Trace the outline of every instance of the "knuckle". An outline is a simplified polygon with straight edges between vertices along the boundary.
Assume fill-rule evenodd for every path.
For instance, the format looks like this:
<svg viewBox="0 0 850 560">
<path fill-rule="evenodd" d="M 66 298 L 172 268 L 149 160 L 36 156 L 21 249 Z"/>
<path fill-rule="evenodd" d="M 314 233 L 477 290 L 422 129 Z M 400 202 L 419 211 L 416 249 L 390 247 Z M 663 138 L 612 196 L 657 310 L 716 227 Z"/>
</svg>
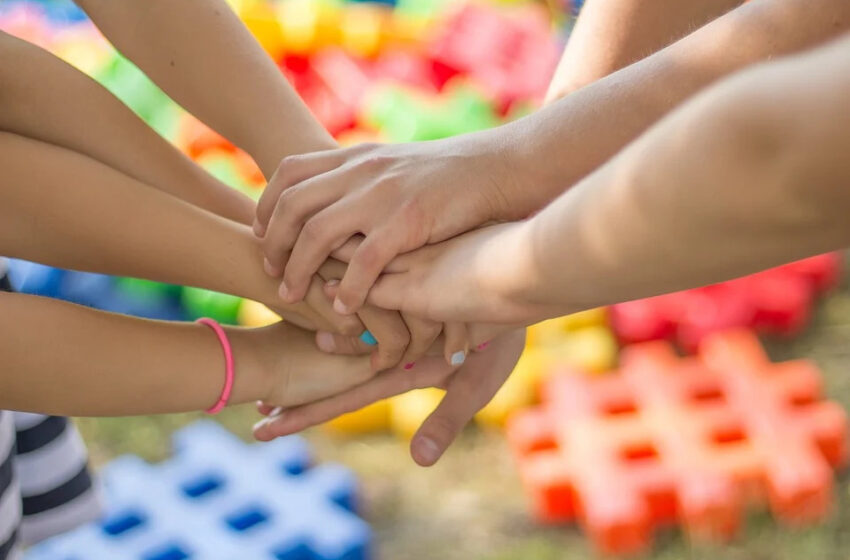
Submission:
<svg viewBox="0 0 850 560">
<path fill-rule="evenodd" d="M 280 162 L 278 166 L 277 171 L 283 175 L 284 174 L 290 171 L 299 164 L 300 164 L 303 159 L 303 157 L 299 155 L 290 155 L 283 158 Z"/>
</svg>

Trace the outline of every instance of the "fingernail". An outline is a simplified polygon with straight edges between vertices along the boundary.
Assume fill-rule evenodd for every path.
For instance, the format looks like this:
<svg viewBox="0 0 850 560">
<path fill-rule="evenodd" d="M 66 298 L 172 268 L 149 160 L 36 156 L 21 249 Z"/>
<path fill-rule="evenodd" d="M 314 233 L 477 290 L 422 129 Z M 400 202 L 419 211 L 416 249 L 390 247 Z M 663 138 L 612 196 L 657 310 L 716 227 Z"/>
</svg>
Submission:
<svg viewBox="0 0 850 560">
<path fill-rule="evenodd" d="M 325 285 L 328 287 L 334 287 L 339 285 L 340 284 L 340 280 L 336 279 L 332 279 L 327 281 Z"/>
<path fill-rule="evenodd" d="M 477 351 L 482 351 L 486 349 L 489 346 L 490 342 L 489 340 L 478 345 L 476 348 Z"/>
<path fill-rule="evenodd" d="M 316 341 L 318 348 L 324 352 L 334 352 L 336 349 L 335 338 L 331 333 L 327 332 L 318 332 L 316 336 Z"/>
<path fill-rule="evenodd" d="M 265 230 L 264 228 L 256 218 L 255 218 L 253 222 L 252 227 L 254 233 L 257 237 L 261 237 L 265 234 Z"/>
<path fill-rule="evenodd" d="M 267 258 L 264 258 L 263 264 L 266 274 L 274 277 L 278 275 L 278 271 L 270 262 Z"/>
<path fill-rule="evenodd" d="M 335 298 L 333 306 L 333 310 L 340 314 L 346 315 L 350 314 L 349 307 L 345 304 L 338 298 Z"/>
<path fill-rule="evenodd" d="M 267 417 L 254 424 L 253 429 L 253 431 L 256 431 L 265 427 L 270 424 L 271 420 L 271 419 Z"/>
<path fill-rule="evenodd" d="M 378 344 L 378 342 L 369 330 L 365 330 L 359 337 L 360 340 L 367 345 L 374 346 Z"/>
<path fill-rule="evenodd" d="M 282 299 L 287 300 L 289 295 L 289 290 L 285 282 L 281 282 L 278 292 L 279 292 L 279 295 Z"/>
<path fill-rule="evenodd" d="M 432 440 L 426 437 L 422 437 L 417 440 L 416 446 L 417 454 L 422 462 L 429 464 L 432 464 L 438 460 L 439 456 L 439 449 L 436 443 Z"/>
<path fill-rule="evenodd" d="M 403 366 L 405 370 L 409 370 L 413 368 L 415 366 L 415 362 L 410 362 L 412 363 L 408 363 Z"/>
<path fill-rule="evenodd" d="M 278 417 L 282 414 L 283 410 L 283 406 L 279 406 L 275 408 L 270 412 L 269 417 Z"/>
<path fill-rule="evenodd" d="M 462 365 L 465 362 L 466 354 L 464 351 L 457 351 L 451 355 L 450 361 L 451 365 L 456 366 Z"/>
</svg>

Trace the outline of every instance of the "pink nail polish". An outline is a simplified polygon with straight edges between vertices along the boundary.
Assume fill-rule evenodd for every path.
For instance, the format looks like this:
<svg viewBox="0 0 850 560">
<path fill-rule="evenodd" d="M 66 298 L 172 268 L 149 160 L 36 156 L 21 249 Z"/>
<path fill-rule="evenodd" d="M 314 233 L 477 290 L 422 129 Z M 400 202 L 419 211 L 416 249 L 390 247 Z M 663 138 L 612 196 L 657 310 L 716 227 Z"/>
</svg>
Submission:
<svg viewBox="0 0 850 560">
<path fill-rule="evenodd" d="M 486 349 L 489 346 L 490 342 L 489 340 L 478 345 L 476 348 L 477 351 L 482 351 Z"/>
<path fill-rule="evenodd" d="M 408 363 L 403 366 L 405 370 L 409 370 L 413 368 L 415 366 L 415 362 L 410 362 L 412 363 Z"/>
</svg>

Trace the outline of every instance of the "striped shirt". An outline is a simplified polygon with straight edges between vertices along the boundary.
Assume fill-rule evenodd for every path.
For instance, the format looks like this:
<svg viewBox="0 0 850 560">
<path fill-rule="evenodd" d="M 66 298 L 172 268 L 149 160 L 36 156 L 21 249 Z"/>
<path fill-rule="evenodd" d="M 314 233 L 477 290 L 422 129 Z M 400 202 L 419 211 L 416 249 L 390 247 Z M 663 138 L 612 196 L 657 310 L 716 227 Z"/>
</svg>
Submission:
<svg viewBox="0 0 850 560">
<path fill-rule="evenodd" d="M 29 545 L 95 519 L 100 514 L 100 498 L 88 470 L 86 449 L 80 435 L 67 418 L 9 411 L 0 411 L 0 560 L 17 560 L 20 556 L 19 546 Z M 8 280 L 0 276 L 0 290 L 10 291 Z"/>
</svg>

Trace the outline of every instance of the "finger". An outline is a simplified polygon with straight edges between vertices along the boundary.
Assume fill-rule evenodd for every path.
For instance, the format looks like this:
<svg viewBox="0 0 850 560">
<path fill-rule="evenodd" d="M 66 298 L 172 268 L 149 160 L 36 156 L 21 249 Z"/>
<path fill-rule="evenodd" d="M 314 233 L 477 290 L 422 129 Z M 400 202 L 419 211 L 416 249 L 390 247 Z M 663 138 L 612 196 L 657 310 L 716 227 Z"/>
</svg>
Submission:
<svg viewBox="0 0 850 560">
<path fill-rule="evenodd" d="M 366 305 L 358 314 L 371 335 L 378 344 L 378 349 L 373 358 L 373 366 L 376 371 L 380 371 L 401 363 L 406 364 L 402 359 L 410 343 L 412 334 L 408 329 L 406 322 L 398 313 Z M 330 298 L 336 297 L 340 282 L 334 279 L 327 282 L 324 288 L 325 294 Z M 430 334 L 426 326 L 418 325 L 423 330 L 418 335 L 424 338 Z M 425 351 L 430 347 L 430 343 L 425 347 Z M 439 329 L 434 337 L 439 335 Z M 361 342 L 367 342 L 361 337 Z"/>
<path fill-rule="evenodd" d="M 349 198 L 334 203 L 309 218 L 298 231 L 288 260 L 285 264 L 285 270 L 282 283 L 287 293 L 286 301 L 297 301 L 303 294 L 309 279 L 329 257 L 332 251 L 343 244 L 354 234 L 368 227 L 368 215 L 356 199 Z"/>
<path fill-rule="evenodd" d="M 426 354 L 442 331 L 442 324 L 402 313 L 401 316 L 405 323 L 410 334 L 410 342 L 400 362 L 405 370 L 409 370 L 415 367 L 416 361 Z"/>
<path fill-rule="evenodd" d="M 343 414 L 357 410 L 375 402 L 419 388 L 434 386 L 442 382 L 445 377 L 452 374 L 453 370 L 445 365 L 441 358 L 429 358 L 421 361 L 414 373 L 398 368 L 379 374 L 372 379 L 343 393 L 311 403 L 286 409 L 275 416 L 254 426 L 254 435 L 258 440 L 265 441 L 298 432 L 307 428 L 327 421 Z"/>
<path fill-rule="evenodd" d="M 282 160 L 263 192 L 258 202 L 254 224 L 254 233 L 260 237 L 264 236 L 280 195 L 289 188 L 307 179 L 339 167 L 346 160 L 346 154 L 339 150 L 329 150 L 305 154 L 289 156 Z"/>
<path fill-rule="evenodd" d="M 353 355 L 361 355 L 370 354 L 375 350 L 374 346 L 363 342 L 359 337 L 346 336 L 319 330 L 316 334 L 316 345 L 322 351 L 330 354 Z"/>
<path fill-rule="evenodd" d="M 380 276 L 367 295 L 367 303 L 379 308 L 401 310 L 419 316 L 428 317 L 417 307 L 419 295 L 411 293 L 412 285 L 412 277 L 410 273 L 402 272 L 400 273 L 387 273 Z"/>
<path fill-rule="evenodd" d="M 346 183 L 339 180 L 343 172 L 338 169 L 304 181 L 282 193 L 277 200 L 262 241 L 263 252 L 267 260 L 274 269 L 282 271 L 286 264 L 286 258 L 295 245 L 311 217 L 318 212 L 332 205 L 345 195 Z M 350 221 L 361 214 L 357 213 L 353 215 L 346 214 Z M 309 228 L 315 228 L 318 224 L 314 224 Z"/>
<path fill-rule="evenodd" d="M 267 404 L 261 401 L 257 401 L 256 406 L 259 413 L 264 416 L 271 416 L 279 414 L 282 410 L 282 407 L 272 406 L 274 405 Z"/>
<path fill-rule="evenodd" d="M 361 234 L 356 234 L 351 237 L 341 246 L 334 250 L 331 254 L 332 257 L 346 264 L 349 263 L 355 251 L 365 237 Z"/>
<path fill-rule="evenodd" d="M 350 336 L 357 336 L 365 330 L 364 325 L 356 315 L 347 316 L 338 314 L 333 310 L 332 303 L 333 299 L 328 297 L 325 293 L 324 288 L 325 281 L 321 276 L 315 275 L 310 279 L 310 286 L 305 297 L 304 302 L 329 325 L 328 329 L 340 334 Z"/>
<path fill-rule="evenodd" d="M 364 303 L 368 293 L 383 270 L 403 248 L 403 237 L 389 229 L 384 229 L 374 232 L 364 232 L 368 234 L 354 252 L 348 268 L 340 284 L 339 290 L 333 306 L 339 313 L 348 314 L 356 312 Z"/>
<path fill-rule="evenodd" d="M 448 364 L 455 367 L 462 366 L 466 359 L 469 349 L 469 337 L 467 327 L 465 323 L 445 323 L 444 328 L 445 338 L 444 355 Z"/>
<path fill-rule="evenodd" d="M 491 375 L 491 369 L 488 363 L 482 361 L 481 365 L 470 364 L 450 378 L 448 389 L 440 404 L 424 422 L 411 441 L 411 455 L 415 462 L 422 466 L 430 466 L 436 463 L 462 430 L 473 418 L 494 396 L 504 382 L 504 376 Z"/>
<path fill-rule="evenodd" d="M 378 343 L 377 349 L 373 352 L 372 363 L 373 371 L 381 371 L 398 365 L 407 348 L 410 341 L 410 334 L 405 323 L 398 312 L 380 309 L 370 306 L 366 306 L 361 309 L 358 314 L 362 322 Z"/>
</svg>

